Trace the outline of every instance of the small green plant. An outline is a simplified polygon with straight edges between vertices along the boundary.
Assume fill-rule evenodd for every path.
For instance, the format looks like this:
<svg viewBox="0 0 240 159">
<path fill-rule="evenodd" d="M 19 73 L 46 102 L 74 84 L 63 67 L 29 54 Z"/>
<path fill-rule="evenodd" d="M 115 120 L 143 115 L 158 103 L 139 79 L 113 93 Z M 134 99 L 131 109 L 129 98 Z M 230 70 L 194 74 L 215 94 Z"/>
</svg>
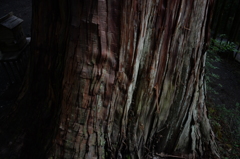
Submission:
<svg viewBox="0 0 240 159">
<path fill-rule="evenodd" d="M 213 65 L 213 64 L 208 61 L 206 61 L 207 68 L 208 67 L 209 67 L 213 69 L 217 69 L 219 68 Z"/>
<path fill-rule="evenodd" d="M 212 83 L 212 81 L 209 76 L 210 75 L 206 74 L 205 79 L 207 84 L 209 84 L 211 81 Z"/>
<path fill-rule="evenodd" d="M 213 87 L 208 86 L 208 91 L 217 95 L 220 93 L 218 92 L 212 88 Z"/>
<path fill-rule="evenodd" d="M 211 50 L 215 52 L 220 52 L 224 53 L 233 52 L 239 52 L 236 48 L 236 44 L 234 42 L 222 41 L 221 41 L 217 39 L 211 39 L 210 51 Z"/>
<path fill-rule="evenodd" d="M 236 105 L 237 109 L 240 105 L 240 103 L 237 102 Z"/>
<path fill-rule="evenodd" d="M 216 74 L 212 73 L 210 75 L 215 78 L 218 79 L 220 78 L 220 76 Z"/>
</svg>

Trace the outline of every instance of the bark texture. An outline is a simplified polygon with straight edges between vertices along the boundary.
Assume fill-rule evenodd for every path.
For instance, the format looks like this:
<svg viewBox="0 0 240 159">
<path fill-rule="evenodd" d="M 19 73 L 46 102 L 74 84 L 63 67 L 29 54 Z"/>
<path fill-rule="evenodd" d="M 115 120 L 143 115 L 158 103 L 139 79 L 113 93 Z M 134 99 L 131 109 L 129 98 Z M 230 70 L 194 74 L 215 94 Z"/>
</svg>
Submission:
<svg viewBox="0 0 240 159">
<path fill-rule="evenodd" d="M 178 156 L 183 158 L 218 157 L 212 131 L 208 121 L 205 103 L 204 73 L 205 49 L 208 39 L 212 0 L 97 0 L 63 1 L 57 2 L 45 1 L 37 2 L 39 7 L 35 17 L 40 16 L 45 8 L 40 6 L 46 3 L 54 9 L 53 20 L 41 25 L 46 20 L 33 19 L 37 35 L 33 35 L 33 46 L 43 48 L 54 48 L 48 52 L 34 49 L 34 57 L 39 60 L 45 61 L 45 65 L 39 64 L 43 68 L 43 73 L 48 72 L 49 80 L 42 84 L 50 86 L 40 92 L 46 93 L 43 100 L 49 103 L 41 103 L 51 110 L 48 114 L 54 113 L 58 117 L 55 107 L 60 107 L 59 124 L 55 127 L 56 137 L 52 137 L 53 146 L 48 153 L 49 158 L 84 158 L 88 159 L 101 158 L 149 158 L 153 156 L 165 157 Z M 35 26 L 37 24 L 44 27 L 50 35 L 46 37 L 42 35 L 44 31 L 41 27 Z M 57 83 L 54 88 L 54 81 L 63 77 L 62 85 Z M 49 41 L 39 46 L 38 44 L 45 40 Z M 47 151 L 50 144 L 46 139 Z M 64 65 L 64 75 L 60 73 Z M 61 51 L 61 45 L 66 46 L 66 52 L 64 46 Z M 51 63 L 53 58 L 56 63 Z M 57 70 L 56 74 L 50 75 Z M 42 131 L 46 129 L 38 129 Z"/>
</svg>

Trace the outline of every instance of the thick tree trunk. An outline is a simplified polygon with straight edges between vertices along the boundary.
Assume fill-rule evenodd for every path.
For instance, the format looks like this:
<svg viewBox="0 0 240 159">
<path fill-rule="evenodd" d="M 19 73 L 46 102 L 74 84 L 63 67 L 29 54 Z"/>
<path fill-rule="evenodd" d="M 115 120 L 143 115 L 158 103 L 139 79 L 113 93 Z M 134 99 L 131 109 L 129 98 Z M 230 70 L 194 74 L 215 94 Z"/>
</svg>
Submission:
<svg viewBox="0 0 240 159">
<path fill-rule="evenodd" d="M 224 34 L 229 35 L 230 25 L 228 25 L 232 23 L 231 20 L 231 13 L 232 15 L 231 11 L 234 12 L 234 6 L 235 8 L 234 3 L 236 5 L 234 1 L 232 1 L 231 0 L 230 5 L 228 9 L 228 13 L 227 11 L 224 21 L 223 19 L 224 25 L 223 24 L 222 34 Z M 221 42 L 223 39 L 223 37 L 221 37 Z M 229 39 L 229 36 L 228 37 Z"/>
<path fill-rule="evenodd" d="M 235 42 L 239 39 L 237 39 L 239 36 L 239 31 L 240 23 L 240 19 L 238 15 L 240 14 L 240 1 L 237 6 L 237 11 L 235 13 L 231 27 L 229 32 L 228 41 Z"/>
<path fill-rule="evenodd" d="M 215 0 L 214 7 L 214 11 L 211 12 L 213 12 L 213 16 L 211 26 L 211 30 L 214 31 L 215 31 L 217 26 L 216 25 L 218 20 L 219 22 L 220 15 L 219 11 L 221 7 L 221 0 Z"/>
<path fill-rule="evenodd" d="M 32 68 L 34 77 L 29 77 L 33 80 L 29 89 L 33 96 L 32 103 L 37 102 L 35 107 L 38 120 L 32 124 L 37 126 L 35 131 L 27 131 L 32 136 L 37 135 L 37 139 L 29 138 L 23 153 L 27 151 L 32 144 L 36 145 L 31 155 L 44 152 L 44 156 L 51 158 L 147 158 L 151 156 L 168 157 L 168 155 L 181 156 L 187 158 L 206 157 L 217 157 L 215 142 L 207 116 L 205 104 L 204 73 L 205 53 L 204 49 L 208 39 L 212 4 L 212 0 L 121 0 L 113 0 L 109 1 L 99 0 L 63 1 L 34 1 L 33 28 L 33 49 Z M 51 15 L 45 12 L 47 6 L 48 11 L 52 10 Z M 60 73 L 64 67 L 64 74 Z"/>
</svg>

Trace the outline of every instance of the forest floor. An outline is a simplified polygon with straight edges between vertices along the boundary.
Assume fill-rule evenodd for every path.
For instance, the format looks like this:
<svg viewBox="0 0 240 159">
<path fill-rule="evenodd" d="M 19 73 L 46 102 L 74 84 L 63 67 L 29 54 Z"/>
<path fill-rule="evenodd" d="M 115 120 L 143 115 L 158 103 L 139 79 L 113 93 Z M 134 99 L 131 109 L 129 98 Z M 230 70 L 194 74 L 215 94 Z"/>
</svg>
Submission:
<svg viewBox="0 0 240 159">
<path fill-rule="evenodd" d="M 219 55 L 213 52 L 209 52 L 207 55 L 206 66 L 206 72 L 207 94 L 207 102 L 206 100 L 210 121 L 214 132 L 221 156 L 221 158 L 228 159 L 240 159 L 240 63 L 232 59 L 228 59 L 220 57 Z"/>
<path fill-rule="evenodd" d="M 210 121 L 212 125 L 213 130 L 215 133 L 217 143 L 221 154 L 221 158 L 230 159 L 240 159 L 240 63 L 222 58 L 216 54 L 212 53 L 208 53 L 207 57 L 206 66 L 207 97 L 207 104 Z M 22 25 L 26 36 L 30 36 L 31 20 L 31 0 L 22 0 L 24 1 L 14 0 L 9 1 L 7 0 L 0 0 L 0 17 L 12 11 L 13 11 L 15 16 L 22 18 L 24 21 Z M 8 110 L 8 109 L 13 102 L 16 97 L 18 89 L 20 85 L 19 83 L 9 84 L 9 82 L 4 74 L 0 68 L 0 120 L 1 118 L 1 114 Z M 0 143 L 0 159 L 3 152 L 2 148 Z M 1 135 L 1 129 L 0 132 Z"/>
</svg>

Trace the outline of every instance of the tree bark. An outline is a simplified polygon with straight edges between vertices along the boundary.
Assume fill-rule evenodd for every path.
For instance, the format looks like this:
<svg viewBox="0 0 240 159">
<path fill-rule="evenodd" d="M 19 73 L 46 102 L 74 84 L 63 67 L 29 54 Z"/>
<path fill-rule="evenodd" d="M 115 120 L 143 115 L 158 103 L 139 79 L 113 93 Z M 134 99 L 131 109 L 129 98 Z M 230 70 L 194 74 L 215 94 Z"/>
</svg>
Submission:
<svg viewBox="0 0 240 159">
<path fill-rule="evenodd" d="M 220 3 L 217 4 L 221 5 L 219 7 L 220 9 L 219 10 L 217 9 L 218 5 L 216 5 L 215 12 L 215 17 L 217 17 L 217 20 L 214 20 L 216 24 L 214 28 L 214 32 L 213 37 L 214 39 L 217 38 L 218 34 L 219 34 L 222 32 L 220 31 L 222 26 L 221 24 L 224 12 L 224 8 L 227 2 L 227 1 L 220 2 L 220 0 L 218 0 L 216 1 Z"/>
<path fill-rule="evenodd" d="M 223 19 L 224 25 L 223 24 L 222 34 L 230 35 L 229 34 L 230 31 L 229 31 L 231 27 L 230 28 L 229 22 L 231 25 L 231 17 L 232 11 L 234 14 L 234 6 L 235 8 L 234 4 L 236 5 L 234 1 L 231 1 L 230 4 L 229 8 L 227 8 L 228 13 L 227 11 L 226 16 L 224 20 Z M 221 37 L 221 42 L 223 39 L 223 37 Z M 229 40 L 229 36 L 227 36 L 228 38 Z"/>
<path fill-rule="evenodd" d="M 229 32 L 229 36 L 228 41 L 235 42 L 239 39 L 236 39 L 239 37 L 239 33 L 240 21 L 239 23 L 240 19 L 238 16 L 240 12 L 240 1 L 237 6 L 237 9 L 234 16 L 230 31 Z"/>
<path fill-rule="evenodd" d="M 28 95 L 31 94 L 31 109 L 35 118 L 32 123 L 33 130 L 27 130 L 28 139 L 21 155 L 43 158 L 108 158 L 148 158 L 155 156 L 166 158 L 172 156 L 183 158 L 218 158 L 218 155 L 213 133 L 210 126 L 205 105 L 205 85 L 204 80 L 205 50 L 209 37 L 209 32 L 212 4 L 212 0 L 197 1 L 193 0 L 111 0 L 53 1 L 34 1 L 33 8 L 32 58 L 30 70 Z M 23 97 L 18 99 L 23 102 Z M 31 152 L 27 153 L 30 148 Z"/>
</svg>

